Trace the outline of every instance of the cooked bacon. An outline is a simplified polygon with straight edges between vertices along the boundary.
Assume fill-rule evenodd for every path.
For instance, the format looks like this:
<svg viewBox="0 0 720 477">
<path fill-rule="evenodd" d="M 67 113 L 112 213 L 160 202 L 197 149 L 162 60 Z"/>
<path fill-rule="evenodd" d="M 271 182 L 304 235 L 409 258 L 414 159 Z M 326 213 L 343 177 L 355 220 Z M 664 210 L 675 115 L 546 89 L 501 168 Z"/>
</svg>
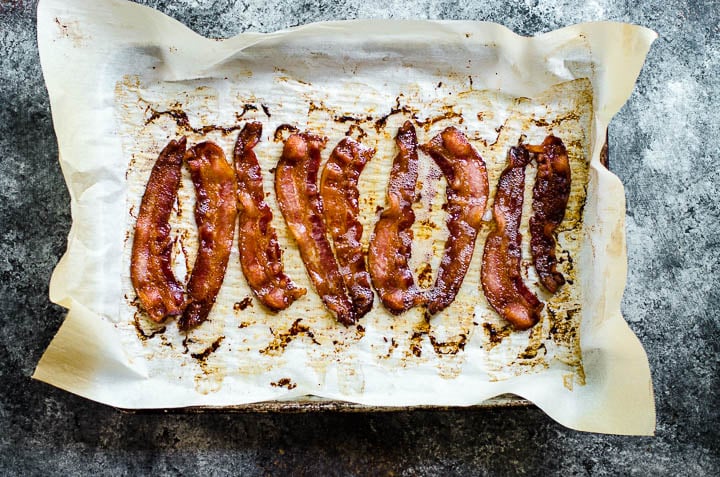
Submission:
<svg viewBox="0 0 720 477">
<path fill-rule="evenodd" d="M 522 237 L 519 231 L 522 214 L 525 180 L 525 169 L 530 159 L 528 151 L 522 147 L 514 147 L 509 150 L 508 157 L 509 164 L 501 174 L 495 196 L 493 207 L 495 227 L 488 236 L 485 244 L 481 274 L 481 280 L 484 293 L 491 306 L 504 318 L 520 330 L 530 328 L 538 322 L 543 305 L 533 293 L 525 286 L 521 274 L 521 245 Z"/>
<path fill-rule="evenodd" d="M 195 219 L 198 227 L 199 249 L 187 287 L 188 301 L 185 311 L 178 324 L 181 330 L 187 331 L 205 321 L 212 308 L 223 281 L 232 246 L 237 212 L 236 180 L 233 168 L 229 165 L 221 148 L 212 142 L 204 142 L 196 145 L 188 151 L 186 158 L 194 185 L 196 194 Z"/>
<path fill-rule="evenodd" d="M 275 182 L 276 193 L 281 211 L 291 233 L 298 245 L 300 253 L 314 287 L 326 306 L 340 323 L 348 325 L 355 323 L 355 314 L 327 236 L 322 216 L 322 203 L 318 191 L 317 182 L 321 151 L 325 146 L 327 139 L 309 133 L 291 134 L 285 142 L 283 152 L 276 169 Z"/>
<path fill-rule="evenodd" d="M 530 227 L 531 239 L 530 246 L 536 270 L 543 286 L 553 294 L 566 282 L 563 275 L 556 270 L 557 262 L 555 253 L 556 241 L 554 234 L 555 230 L 563 220 L 571 189 L 571 171 L 566 149 L 562 141 L 557 137 L 550 135 L 539 146 L 526 146 L 529 151 L 537 154 L 536 160 L 538 168 L 533 193 L 533 215 L 530 220 Z"/>
<path fill-rule="evenodd" d="M 238 238 L 241 267 L 248 284 L 260 302 L 272 311 L 279 311 L 287 308 L 298 298 L 306 294 L 306 290 L 297 286 L 284 272 L 282 260 L 282 251 L 279 246 L 275 230 L 272 225 L 273 214 L 269 206 L 265 201 L 261 170 L 257 158 L 253 149 L 261 139 L 262 125 L 258 122 L 250 122 L 244 126 L 238 137 L 234 151 L 234 166 L 238 185 L 237 194 L 237 202 L 239 222 L 239 234 Z"/>
<path fill-rule="evenodd" d="M 394 159 L 388 184 L 387 205 L 380 215 L 369 244 L 368 263 L 373 285 L 378 293 L 385 308 L 393 314 L 399 314 L 421 303 L 424 299 L 420 289 L 415 286 L 413 275 L 408 265 L 413 237 L 412 227 L 415 217 L 412 207 L 415 197 L 415 190 L 418 174 L 417 139 L 415 129 L 410 121 L 406 121 L 399 129 L 395 140 L 399 151 Z"/>
<path fill-rule="evenodd" d="M 476 238 L 480 228 L 488 197 L 488 179 L 484 160 L 470 144 L 464 134 L 455 127 L 448 127 L 426 144 L 421 147 L 423 151 L 430 155 L 440 168 L 447 181 L 447 196 L 446 209 L 449 216 L 447 222 L 449 234 L 434 287 L 428 292 L 428 313 L 433 314 L 439 312 L 453 302 L 461 286 L 473 256 Z"/>
<path fill-rule="evenodd" d="M 172 271 L 170 262 L 172 247 L 169 220 L 177 195 L 181 177 L 182 163 L 187 142 L 184 136 L 178 140 L 171 140 L 160 154 L 151 172 L 141 203 L 135 228 L 131 260 L 131 280 L 142 307 L 153 321 L 161 322 L 169 316 L 179 315 L 183 312 L 184 296 L 183 287 L 178 283 Z"/>
<path fill-rule="evenodd" d="M 364 146 L 350 137 L 346 137 L 340 141 L 331 154 L 324 167 L 321 179 L 320 193 L 322 201 L 324 222 L 332 239 L 339 269 L 352 302 L 356 320 L 371 310 L 374 297 L 365 263 L 365 255 L 362 249 L 361 239 L 363 231 L 362 225 L 358 219 L 359 211 L 359 202 L 358 180 L 366 164 L 376 152 L 372 149 Z"/>
</svg>

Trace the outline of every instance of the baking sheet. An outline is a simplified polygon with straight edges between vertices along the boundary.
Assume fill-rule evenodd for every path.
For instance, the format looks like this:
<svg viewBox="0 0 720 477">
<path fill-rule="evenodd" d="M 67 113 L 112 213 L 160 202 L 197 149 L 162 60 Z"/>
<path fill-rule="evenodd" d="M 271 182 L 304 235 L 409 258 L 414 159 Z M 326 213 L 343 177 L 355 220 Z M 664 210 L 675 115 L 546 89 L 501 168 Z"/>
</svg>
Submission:
<svg viewBox="0 0 720 477">
<path fill-rule="evenodd" d="M 372 406 L 469 406 L 507 392 L 526 398 L 568 427 L 599 432 L 646 435 L 654 430 L 654 407 L 647 358 L 619 312 L 626 268 L 623 185 L 599 163 L 608 121 L 627 99 L 655 33 L 640 27 L 610 23 L 584 24 L 531 38 L 519 37 L 499 25 L 473 22 L 406 22 L 364 21 L 321 23 L 270 34 L 244 34 L 226 41 L 206 40 L 156 11 L 118 0 L 93 2 L 42 0 L 38 12 L 39 45 L 60 149 L 60 159 L 72 198 L 73 223 L 66 252 L 51 281 L 51 299 L 69 309 L 68 317 L 39 364 L 34 377 L 89 398 L 119 407 L 134 409 L 237 405 L 273 400 L 298 400 L 308 395 Z M 520 139 L 536 143 L 552 131 L 568 144 L 574 187 L 559 237 L 561 268 L 572 282 L 548 302 L 541 322 L 531 331 L 511 333 L 489 308 L 479 287 L 479 263 L 488 226 L 480 235 L 470 270 L 456 302 L 426 325 L 419 309 L 394 318 L 378 306 L 353 329 L 336 325 L 313 292 L 275 202 L 272 171 L 283 144 L 273 135 L 277 126 L 286 123 L 324 133 L 330 140 L 324 157 L 344 134 L 352 134 L 378 150 L 361 177 L 361 216 L 366 244 L 378 209 L 384 205 L 385 183 L 394 152 L 392 136 L 405 118 L 415 121 L 421 143 L 451 123 L 464 129 L 488 165 L 492 196 L 508 148 Z M 185 337 L 171 322 L 162 327 L 153 326 L 137 309 L 128 276 L 133 217 L 155 158 L 168 139 L 184 133 L 191 143 L 212 138 L 229 154 L 238 127 L 251 118 L 264 122 L 264 136 L 257 150 L 288 273 L 310 292 L 286 311 L 273 315 L 254 302 L 241 274 L 235 247 L 221 292 L 208 322 Z M 432 282 L 444 241 L 444 183 L 431 161 L 423 157 L 412 264 L 422 281 Z M 193 188 L 185 176 L 173 220 L 178 277 L 184 277 L 194 258 Z M 535 283 L 533 268 L 525 266 L 528 282 Z M 526 199 L 525 230 L 530 202 Z"/>
</svg>

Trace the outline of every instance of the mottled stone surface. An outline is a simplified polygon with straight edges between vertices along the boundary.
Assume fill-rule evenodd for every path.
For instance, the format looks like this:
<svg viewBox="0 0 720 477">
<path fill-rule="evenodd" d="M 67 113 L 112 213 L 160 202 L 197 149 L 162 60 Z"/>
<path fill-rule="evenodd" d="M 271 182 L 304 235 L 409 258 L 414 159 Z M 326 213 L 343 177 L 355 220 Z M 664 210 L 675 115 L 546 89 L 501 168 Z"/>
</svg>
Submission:
<svg viewBox="0 0 720 477">
<path fill-rule="evenodd" d="M 720 7 L 716 1 L 573 1 L 527 0 L 523 2 L 402 0 L 301 1 L 289 0 L 247 1 L 144 0 L 207 36 L 226 37 L 244 31 L 268 31 L 320 20 L 363 18 L 430 18 L 491 20 L 524 34 L 543 32 L 577 22 L 606 19 L 638 23 L 655 29 L 661 37 L 654 45 L 630 101 L 610 125 L 611 167 L 626 184 L 628 204 L 629 281 L 622 310 L 647 350 L 653 373 L 658 413 L 656 438 L 633 438 L 585 434 L 564 429 L 536 409 L 375 414 L 243 415 L 126 415 L 28 379 L 39 357 L 62 322 L 63 310 L 49 302 L 46 293 L 51 272 L 63 251 L 70 222 L 69 198 L 61 176 L 47 95 L 40 70 L 35 34 L 35 0 L 0 0 L 0 293 L 3 305 L 0 317 L 0 475 L 155 474 L 298 474 L 585 475 L 720 475 L 720 361 L 720 298 L 717 275 L 720 268 L 720 208 L 717 197 L 720 174 L 716 160 L 720 146 Z"/>
</svg>

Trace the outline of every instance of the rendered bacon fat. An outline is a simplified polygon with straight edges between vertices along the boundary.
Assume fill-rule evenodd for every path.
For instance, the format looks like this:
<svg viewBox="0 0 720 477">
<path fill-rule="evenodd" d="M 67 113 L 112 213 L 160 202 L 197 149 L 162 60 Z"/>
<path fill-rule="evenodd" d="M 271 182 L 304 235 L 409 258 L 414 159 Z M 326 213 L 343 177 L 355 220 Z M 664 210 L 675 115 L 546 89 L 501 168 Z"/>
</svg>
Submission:
<svg viewBox="0 0 720 477">
<path fill-rule="evenodd" d="M 324 222 L 332 239 L 339 268 L 352 303 L 356 319 L 362 318 L 372 307 L 374 296 L 370 283 L 370 276 L 367 271 L 361 241 L 363 227 L 358 219 L 359 211 L 359 202 L 358 180 L 367 162 L 374 154 L 374 150 L 364 146 L 350 137 L 346 137 L 340 141 L 331 154 L 323 169 L 320 190 L 322 201 Z"/>
<path fill-rule="evenodd" d="M 198 228 L 199 249 L 187 288 L 188 302 L 183 315 L 179 322 L 179 328 L 186 331 L 205 321 L 212 308 L 223 281 L 232 246 L 237 212 L 236 183 L 234 171 L 227 161 L 221 148 L 212 142 L 203 142 L 190 149 L 186 157 L 196 193 L 195 218 Z"/>
<path fill-rule="evenodd" d="M 380 215 L 369 244 L 368 259 L 369 269 L 373 285 L 377 291 L 384 306 L 393 314 L 399 314 L 421 303 L 423 299 L 421 292 L 415 285 L 413 275 L 408 265 L 413 237 L 412 227 L 415 217 L 412 207 L 415 197 L 415 189 L 418 176 L 418 168 L 417 139 L 415 129 L 410 121 L 406 121 L 399 130 L 395 140 L 398 148 L 398 153 L 394 159 L 388 184 L 387 205 Z"/>
<path fill-rule="evenodd" d="M 422 146 L 422 150 L 431 156 L 441 170 L 447 181 L 447 198 L 446 209 L 449 215 L 447 222 L 449 234 L 434 287 L 428 294 L 428 313 L 433 314 L 439 312 L 453 302 L 461 286 L 471 261 L 477 235 L 482 223 L 482 218 L 487 203 L 488 189 L 487 171 L 483 159 L 470 144 L 464 134 L 454 127 L 448 127 L 428 143 Z"/>
<path fill-rule="evenodd" d="M 273 214 L 265 200 L 260 166 L 253 149 L 261 139 L 262 125 L 256 121 L 245 125 L 238 137 L 234 152 L 234 166 L 238 184 L 237 195 L 238 200 L 239 234 L 238 238 L 241 267 L 248 284 L 261 302 L 269 309 L 275 311 L 286 309 L 298 298 L 306 294 L 306 289 L 298 287 L 284 272 L 282 260 L 282 252 L 279 246 L 276 233 L 272 225 Z"/>
<path fill-rule="evenodd" d="M 322 216 L 322 204 L 318 191 L 317 182 L 321 151 L 326 143 L 326 139 L 307 133 L 291 135 L 285 142 L 283 152 L 276 169 L 275 182 L 276 193 L 281 211 L 291 233 L 296 242 L 310 278 L 317 292 L 327 307 L 339 322 L 348 325 L 355 323 L 355 314 L 327 236 Z"/>
<path fill-rule="evenodd" d="M 182 164 L 187 140 L 183 137 L 178 140 L 171 140 L 160 154 L 152 170 L 141 202 L 134 233 L 131 261 L 131 280 L 141 305 L 153 321 L 161 322 L 169 316 L 179 315 L 183 312 L 184 296 L 183 287 L 177 282 L 170 265 L 172 244 L 170 238 L 169 218 L 176 199 L 181 177 Z"/>
<path fill-rule="evenodd" d="M 536 160 L 538 168 L 533 193 L 533 214 L 529 225 L 531 236 L 530 246 L 536 270 L 543 286 L 553 294 L 566 282 L 563 275 L 556 270 L 557 263 L 555 251 L 556 241 L 554 234 L 555 230 L 563 220 L 571 189 L 571 173 L 569 161 L 566 149 L 562 141 L 557 137 L 549 135 L 540 146 L 527 146 L 528 150 L 537 154 Z"/>
<path fill-rule="evenodd" d="M 528 151 L 522 147 L 512 147 L 508 154 L 509 164 L 500 176 L 493 206 L 493 212 L 496 228 L 489 234 L 485 244 L 481 275 L 481 280 L 484 293 L 490 305 L 504 318 L 514 325 L 516 329 L 523 330 L 535 325 L 538 321 L 543 305 L 533 293 L 525 286 L 521 274 L 521 245 L 522 237 L 519 231 L 522 214 L 525 179 L 525 168 L 530 160 Z"/>
</svg>

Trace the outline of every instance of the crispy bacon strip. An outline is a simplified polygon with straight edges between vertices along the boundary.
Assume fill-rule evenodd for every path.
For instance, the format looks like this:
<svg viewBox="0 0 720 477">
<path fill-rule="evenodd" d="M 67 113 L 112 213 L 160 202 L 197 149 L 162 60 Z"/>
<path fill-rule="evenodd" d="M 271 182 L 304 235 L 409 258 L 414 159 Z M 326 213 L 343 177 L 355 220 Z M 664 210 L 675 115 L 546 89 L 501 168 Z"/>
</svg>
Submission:
<svg viewBox="0 0 720 477">
<path fill-rule="evenodd" d="M 328 139 L 306 133 L 291 135 L 285 142 L 283 152 L 276 169 L 275 182 L 276 193 L 281 211 L 291 233 L 298 245 L 300 253 L 314 287 L 327 307 L 340 323 L 348 325 L 355 323 L 355 314 L 331 247 L 326 235 L 326 228 L 322 218 L 322 203 L 316 186 L 320 160 L 320 154 Z"/>
<path fill-rule="evenodd" d="M 449 234 L 434 287 L 428 294 L 428 313 L 433 314 L 439 312 L 453 302 L 466 274 L 472 258 L 477 235 L 482 223 L 482 217 L 486 207 L 489 187 L 486 168 L 483 159 L 470 144 L 464 134 L 455 127 L 448 127 L 421 148 L 430 155 L 440 168 L 447 180 L 447 198 L 446 209 L 449 215 L 447 222 Z"/>
<path fill-rule="evenodd" d="M 346 137 L 340 141 L 331 154 L 324 167 L 321 179 L 320 193 L 322 201 L 324 222 L 332 239 L 339 268 L 352 303 L 356 319 L 363 317 L 372 307 L 374 296 L 370 283 L 370 276 L 367 271 L 361 241 L 363 227 L 358 219 L 359 211 L 359 200 L 358 180 L 366 164 L 376 152 L 372 149 L 364 146 L 350 137 Z"/>
<path fill-rule="evenodd" d="M 554 234 L 555 230 L 563 220 L 571 189 L 571 170 L 566 149 L 562 141 L 557 137 L 550 135 L 539 146 L 526 146 L 529 151 L 537 154 L 536 160 L 538 166 L 536 179 L 533 191 L 533 215 L 530 220 L 530 227 L 531 239 L 530 246 L 536 270 L 543 286 L 553 294 L 566 282 L 563 275 L 556 270 L 557 262 L 555 253 L 556 241 Z"/>
<path fill-rule="evenodd" d="M 221 148 L 212 142 L 204 142 L 196 145 L 188 151 L 186 158 L 196 192 L 195 219 L 198 227 L 199 249 L 187 288 L 188 302 L 185 311 L 178 324 L 181 330 L 186 331 L 200 324 L 206 320 L 212 308 L 223 281 L 232 246 L 237 212 L 237 198 L 235 174 L 232 168 L 228 163 Z"/>
<path fill-rule="evenodd" d="M 237 194 L 237 202 L 239 222 L 239 234 L 238 238 L 241 267 L 248 284 L 262 304 L 273 311 L 279 311 L 287 308 L 298 298 L 306 294 L 306 290 L 297 286 L 284 272 L 282 260 L 282 251 L 279 246 L 275 230 L 272 225 L 273 214 L 269 206 L 265 201 L 261 170 L 257 158 L 253 149 L 261 139 L 262 125 L 258 122 L 250 122 L 244 126 L 238 137 L 234 151 L 234 166 L 238 185 Z"/>
<path fill-rule="evenodd" d="M 533 293 L 525 286 L 521 274 L 521 245 L 522 237 L 519 231 L 522 214 L 525 180 L 525 168 L 531 159 L 528 151 L 522 147 L 514 147 L 509 150 L 508 157 L 509 164 L 500 176 L 493 206 L 493 211 L 496 227 L 488 236 L 485 244 L 481 275 L 481 280 L 484 293 L 491 306 L 503 317 L 520 330 L 530 328 L 538 322 L 543 305 Z"/>
<path fill-rule="evenodd" d="M 413 237 L 412 227 L 415 217 L 412 207 L 415 197 L 415 190 L 418 174 L 417 139 L 415 129 L 410 121 L 406 121 L 399 129 L 395 140 L 399 151 L 394 159 L 388 184 L 387 207 L 382 211 L 369 244 L 368 259 L 369 269 L 373 284 L 385 308 L 393 314 L 399 314 L 423 302 L 423 295 L 415 285 L 413 275 L 408 265 Z"/>
<path fill-rule="evenodd" d="M 160 154 L 151 172 L 141 203 L 135 228 L 131 259 L 131 280 L 142 307 L 153 321 L 161 322 L 169 316 L 179 315 L 183 312 L 184 296 L 183 287 L 178 283 L 172 271 L 170 262 L 172 246 L 170 239 L 170 230 L 169 219 L 176 199 L 181 177 L 182 161 L 185 153 L 186 143 L 185 136 L 177 140 L 171 140 Z"/>
</svg>

